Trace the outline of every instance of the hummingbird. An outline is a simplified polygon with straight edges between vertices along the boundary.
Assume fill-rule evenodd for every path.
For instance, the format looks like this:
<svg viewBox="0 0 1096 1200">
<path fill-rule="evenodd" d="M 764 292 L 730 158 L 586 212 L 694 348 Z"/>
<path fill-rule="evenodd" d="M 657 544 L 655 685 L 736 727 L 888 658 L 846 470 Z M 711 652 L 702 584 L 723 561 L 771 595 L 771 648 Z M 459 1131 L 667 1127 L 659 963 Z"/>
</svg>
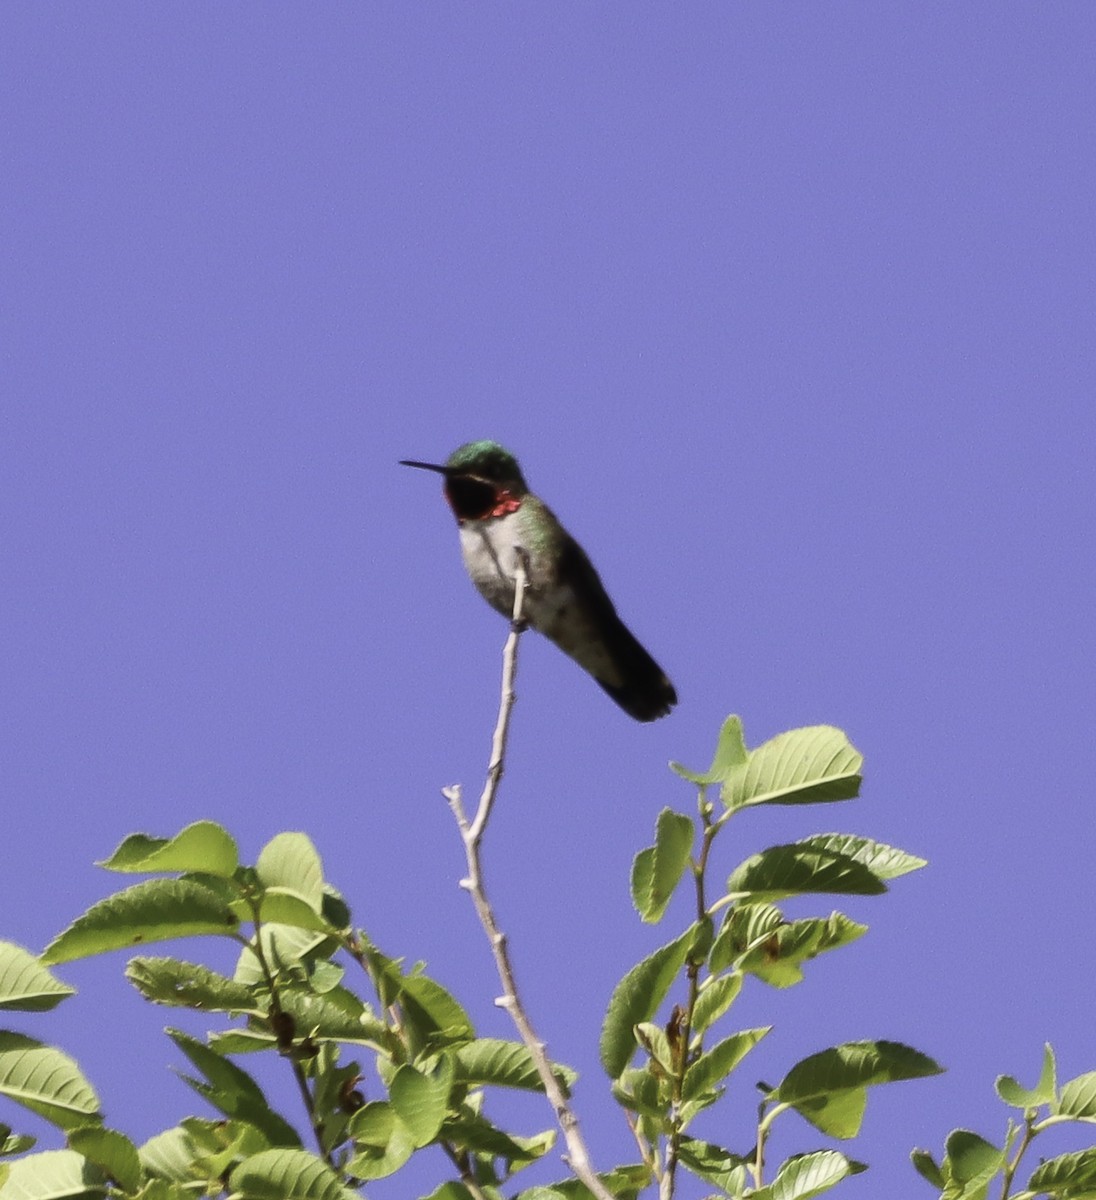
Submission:
<svg viewBox="0 0 1096 1200">
<path fill-rule="evenodd" d="M 519 554 L 528 564 L 523 618 L 585 669 L 621 708 L 638 721 L 651 721 L 666 715 L 677 701 L 676 691 L 661 668 L 621 620 L 588 556 L 543 502 L 530 491 L 515 456 L 493 440 L 479 440 L 460 445 L 442 465 L 404 459 L 399 464 L 440 473 L 444 479 L 444 493 L 458 524 L 464 565 L 480 594 L 503 616 L 512 616 Z"/>
</svg>

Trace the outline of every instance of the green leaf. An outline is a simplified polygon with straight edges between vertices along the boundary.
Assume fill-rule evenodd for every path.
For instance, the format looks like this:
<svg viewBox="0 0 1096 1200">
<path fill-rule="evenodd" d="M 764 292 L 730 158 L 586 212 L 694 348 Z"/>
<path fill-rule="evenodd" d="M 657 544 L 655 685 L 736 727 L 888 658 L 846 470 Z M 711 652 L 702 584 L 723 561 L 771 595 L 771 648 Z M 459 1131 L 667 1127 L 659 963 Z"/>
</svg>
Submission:
<svg viewBox="0 0 1096 1200">
<path fill-rule="evenodd" d="M 839 1089 L 801 1101 L 794 1106 L 801 1116 L 820 1131 L 830 1137 L 846 1140 L 856 1136 L 860 1130 L 867 1104 L 867 1087 L 855 1087 L 844 1089 Z"/>
<path fill-rule="evenodd" d="M 831 833 L 816 835 L 800 840 L 797 844 L 841 853 L 863 864 L 879 879 L 886 880 L 897 878 L 926 866 L 928 861 L 896 848 L 861 836 Z"/>
<path fill-rule="evenodd" d="M 338 1155 L 338 1149 L 349 1139 L 348 1128 L 351 1115 L 366 1104 L 365 1087 L 361 1064 L 353 1060 L 340 1060 L 339 1048 L 333 1043 L 324 1041 L 314 1046 L 308 1046 L 305 1052 L 309 1054 L 307 1072 L 312 1080 L 312 1108 L 317 1117 L 318 1131 L 325 1153 Z"/>
<path fill-rule="evenodd" d="M 776 1090 L 774 1097 L 782 1102 L 797 1103 L 804 1099 L 831 1091 L 850 1087 L 873 1086 L 885 1083 L 925 1077 L 941 1073 L 943 1069 L 929 1057 L 904 1044 L 882 1040 L 844 1043 L 812 1055 L 794 1065 Z"/>
<path fill-rule="evenodd" d="M 720 972 L 735 964 L 748 951 L 767 942 L 776 930 L 787 923 L 782 911 L 773 905 L 765 903 L 738 903 L 729 909 L 719 933 L 715 939 L 709 955 L 709 969 L 714 973 Z"/>
<path fill-rule="evenodd" d="M 841 913 L 833 912 L 828 918 L 809 918 L 781 924 L 765 941 L 742 956 L 737 965 L 741 971 L 751 973 L 771 986 L 782 988 L 801 982 L 803 975 L 801 964 L 824 952 L 846 945 L 858 939 L 867 931 L 867 926 L 853 921 Z"/>
<path fill-rule="evenodd" d="M 407 975 L 399 979 L 400 1000 L 405 1020 L 413 1023 L 423 1037 L 435 1044 L 449 1044 L 472 1040 L 476 1034 L 470 1018 L 458 1002 L 444 987 L 425 975 Z"/>
<path fill-rule="evenodd" d="M 398 1004 L 402 1011 L 405 1029 L 416 1039 L 434 1047 L 449 1046 L 472 1040 L 475 1035 L 474 1028 L 465 1011 L 451 994 L 433 979 L 414 972 L 404 976 L 399 961 L 388 957 L 366 940 L 362 934 L 362 950 L 374 981 L 382 1007 Z"/>
<path fill-rule="evenodd" d="M 720 1041 L 710 1050 L 700 1056 L 686 1071 L 682 1091 L 682 1100 L 687 1101 L 692 1100 L 711 1089 L 724 1080 L 738 1065 L 746 1055 L 770 1031 L 771 1025 L 738 1032 Z"/>
<path fill-rule="evenodd" d="M 9 1126 L 0 1124 L 0 1156 L 10 1156 L 24 1153 L 36 1144 L 36 1138 L 29 1135 L 14 1134 Z"/>
<path fill-rule="evenodd" d="M 238 851 L 235 841 L 222 826 L 210 821 L 198 821 L 186 827 L 171 839 L 157 838 L 142 834 L 132 834 L 119 845 L 110 858 L 97 865 L 118 872 L 156 873 L 161 872 L 199 872 L 227 879 L 232 878 L 238 866 Z"/>
<path fill-rule="evenodd" d="M 804 893 L 833 893 L 863 895 L 879 894 L 886 891 L 886 885 L 860 862 L 839 852 L 809 845 L 809 839 L 805 842 L 771 847 L 753 856 L 737 867 L 728 879 L 727 890 L 731 895 L 752 900 L 770 901 Z"/>
<path fill-rule="evenodd" d="M 942 1191 L 946 1186 L 947 1181 L 943 1173 L 929 1152 L 923 1149 L 913 1149 L 910 1154 L 912 1164 L 917 1171 L 929 1184 Z"/>
<path fill-rule="evenodd" d="M 364 966 L 376 989 L 380 1007 L 386 1009 L 398 1003 L 403 979 L 402 964 L 403 960 L 388 957 L 376 946 L 369 941 L 364 930 L 359 930 L 358 935 Z"/>
<path fill-rule="evenodd" d="M 252 1124 L 263 1133 L 271 1144 L 278 1147 L 294 1147 L 300 1144 L 299 1136 L 290 1124 L 270 1107 L 261 1089 L 251 1076 L 226 1058 L 191 1036 L 179 1030 L 168 1029 L 167 1033 L 192 1063 L 206 1078 L 207 1083 L 183 1075 L 189 1085 L 219 1111 L 230 1117 Z"/>
<path fill-rule="evenodd" d="M 555 1144 L 556 1134 L 553 1129 L 531 1138 L 515 1136 L 497 1127 L 481 1114 L 464 1105 L 459 1114 L 446 1120 L 441 1130 L 441 1136 L 450 1143 L 478 1154 L 505 1159 L 508 1171 L 519 1168 L 543 1156 Z"/>
<path fill-rule="evenodd" d="M 360 1150 L 346 1165 L 345 1171 L 356 1180 L 382 1180 L 390 1175 L 395 1175 L 416 1150 L 412 1137 L 403 1126 L 398 1126 L 384 1151 Z"/>
<path fill-rule="evenodd" d="M 1006 1157 L 1003 1151 L 977 1134 L 964 1129 L 956 1129 L 946 1138 L 943 1174 L 953 1182 L 963 1185 L 962 1195 L 967 1195 L 974 1188 L 989 1181 L 1005 1163 Z"/>
<path fill-rule="evenodd" d="M 633 860 L 630 879 L 630 888 L 633 905 L 642 918 L 646 920 L 645 913 L 651 908 L 651 897 L 654 881 L 655 846 L 650 846 L 638 851 Z"/>
<path fill-rule="evenodd" d="M 1054 1103 L 1056 1096 L 1056 1066 L 1053 1048 L 1047 1042 L 1044 1047 L 1044 1056 L 1039 1080 L 1033 1089 L 1025 1089 L 1013 1077 L 1005 1075 L 999 1076 L 995 1085 L 998 1096 L 1008 1105 L 1025 1110 L 1036 1108 Z"/>
<path fill-rule="evenodd" d="M 883 1083 L 919 1078 L 940 1073 L 943 1069 L 931 1059 L 910 1047 L 890 1041 L 863 1041 L 843 1044 L 812 1055 L 794 1065 L 772 1094 L 772 1099 L 793 1105 L 803 1117 L 828 1135 L 843 1138 L 854 1136 L 858 1130 L 866 1102 L 865 1088 Z"/>
<path fill-rule="evenodd" d="M 270 1149 L 249 1157 L 231 1173 L 230 1183 L 234 1193 L 245 1200 L 360 1200 L 357 1192 L 343 1185 L 335 1172 L 315 1155 L 300 1149 Z"/>
<path fill-rule="evenodd" d="M 316 959 L 310 963 L 309 987 L 318 994 L 324 995 L 337 989 L 345 976 L 345 968 L 340 964 L 322 959 Z M 332 946 L 332 953 L 336 947 Z"/>
<path fill-rule="evenodd" d="M 611 1085 L 612 1094 L 619 1104 L 633 1111 L 652 1117 L 661 1122 L 666 1115 L 670 1101 L 669 1082 L 663 1073 L 656 1073 L 656 1068 L 649 1063 L 640 1068 L 627 1068 Z"/>
<path fill-rule="evenodd" d="M 675 1075 L 677 1070 L 678 1055 L 672 1047 L 666 1032 L 660 1027 L 652 1022 L 638 1022 L 634 1027 L 634 1035 L 638 1043 L 666 1077 Z"/>
<path fill-rule="evenodd" d="M 117 1131 L 96 1125 L 76 1129 L 69 1132 L 68 1141 L 70 1148 L 81 1154 L 102 1171 L 104 1175 L 113 1180 L 126 1192 L 135 1193 L 141 1185 L 142 1171 L 137 1149 L 127 1136 Z"/>
<path fill-rule="evenodd" d="M 258 1029 L 250 1026 L 246 1028 L 234 1028 L 221 1031 L 210 1031 L 207 1035 L 207 1045 L 217 1053 L 225 1056 L 247 1054 L 270 1050 L 278 1046 L 278 1039 L 270 1029 Z"/>
<path fill-rule="evenodd" d="M 387 1145 L 398 1120 L 393 1106 L 388 1101 L 375 1101 L 368 1103 L 353 1114 L 348 1126 L 348 1131 L 355 1141 L 370 1147 L 381 1149 Z"/>
<path fill-rule="evenodd" d="M 761 804 L 788 804 L 821 803 L 849 799 L 858 795 L 863 760 L 841 730 L 825 725 L 802 728 L 780 734 L 749 753 L 747 760 L 725 775 L 720 795 L 725 806 L 732 809 Z"/>
<path fill-rule="evenodd" d="M 799 982 L 802 978 L 801 963 L 824 952 L 850 943 L 864 934 L 868 928 L 835 911 L 827 918 L 811 918 L 789 922 L 775 905 L 763 904 L 738 904 L 729 911 L 709 956 L 710 970 L 719 971 L 733 964 L 740 970 L 750 972 L 772 986 L 783 987 Z"/>
<path fill-rule="evenodd" d="M 99 1120 L 99 1100 L 74 1060 L 59 1050 L 17 1033 L 0 1031 L 0 1092 L 40 1115 L 62 1129 L 70 1129 Z"/>
<path fill-rule="evenodd" d="M 451 1065 L 444 1061 L 432 1074 L 422 1071 L 409 1064 L 400 1065 L 389 1083 L 389 1098 L 394 1111 L 410 1132 L 416 1147 L 426 1146 L 434 1140 L 447 1114 L 449 1097 L 453 1081 L 453 1071 Z"/>
<path fill-rule="evenodd" d="M 40 1012 L 52 1009 L 62 1000 L 75 993 L 75 989 L 61 982 L 38 961 L 37 957 L 20 946 L 7 941 L 0 941 L 0 1009 Z"/>
<path fill-rule="evenodd" d="M 400 1124 L 393 1133 L 392 1139 L 383 1151 L 361 1150 L 353 1155 L 345 1167 L 346 1173 L 356 1179 L 368 1181 L 389 1177 L 402 1168 L 414 1154 L 415 1148 L 411 1134 Z"/>
<path fill-rule="evenodd" d="M 142 882 L 98 902 L 79 917 L 48 946 L 41 957 L 48 964 L 69 961 L 117 949 L 169 939 L 205 934 L 231 935 L 237 927 L 236 919 L 220 898 L 208 888 L 194 881 L 174 879 L 154 879 Z"/>
<path fill-rule="evenodd" d="M 106 1181 L 94 1165 L 73 1150 L 55 1150 L 37 1153 L 9 1163 L 10 1173 L 3 1186 L 3 1200 L 81 1200 L 86 1197 L 103 1196 L 107 1190 Z"/>
<path fill-rule="evenodd" d="M 347 989 L 339 987 L 318 995 L 306 986 L 289 985 L 280 989 L 279 996 L 283 1012 L 292 1019 L 298 1037 L 308 1036 L 364 1045 L 387 1046 L 392 1039 L 386 1026 L 361 999 Z"/>
<path fill-rule="evenodd" d="M 747 756 L 741 719 L 736 715 L 731 715 L 724 722 L 721 728 L 712 764 L 708 771 L 703 773 L 696 773 L 675 762 L 670 763 L 671 769 L 681 777 L 702 787 L 716 783 L 721 783 L 747 762 Z"/>
<path fill-rule="evenodd" d="M 196 1189 L 194 1185 L 186 1187 L 178 1183 L 154 1177 L 146 1181 L 140 1192 L 140 1200 L 193 1200 Z"/>
<path fill-rule="evenodd" d="M 329 926 L 340 931 L 348 930 L 351 924 L 351 912 L 345 900 L 340 893 L 329 884 L 324 883 L 321 910 L 323 915 Z"/>
<path fill-rule="evenodd" d="M 661 919 L 689 861 L 695 830 L 691 819 L 666 807 L 657 818 L 655 845 L 639 853 L 633 865 L 632 880 L 633 902 L 644 922 L 655 923 Z"/>
<path fill-rule="evenodd" d="M 597 1177 L 610 1193 L 619 1200 L 635 1200 L 641 1190 L 651 1182 L 651 1172 L 644 1164 L 632 1164 L 619 1167 L 609 1172 L 599 1172 Z M 592 1200 L 592 1194 L 579 1180 L 572 1177 L 565 1180 L 552 1183 L 547 1190 L 559 1194 L 566 1200 Z"/>
<path fill-rule="evenodd" d="M 771 1185 L 752 1193 L 753 1200 L 808 1200 L 830 1190 L 845 1178 L 866 1169 L 862 1164 L 855 1163 L 836 1151 L 824 1150 L 812 1153 L 793 1156 L 781 1165 Z"/>
<path fill-rule="evenodd" d="M 615 1079 L 627 1066 L 636 1048 L 633 1030 L 636 1025 L 653 1017 L 685 960 L 697 928 L 694 924 L 673 942 L 661 947 L 630 970 L 616 986 L 610 999 L 600 1038 L 599 1049 L 602 1065 L 610 1077 Z"/>
<path fill-rule="evenodd" d="M 485 1085 L 509 1087 L 542 1092 L 543 1086 L 531 1055 L 523 1043 L 491 1038 L 478 1038 L 457 1048 L 454 1053 L 456 1081 L 470 1085 Z M 552 1071 L 568 1095 L 578 1073 L 560 1063 L 552 1063 Z"/>
<path fill-rule="evenodd" d="M 700 1178 L 731 1195 L 739 1195 L 747 1184 L 749 1160 L 708 1142 L 684 1136 L 679 1144 L 679 1157 L 681 1164 Z"/>
<path fill-rule="evenodd" d="M 264 924 L 258 933 L 265 959 L 276 975 L 296 975 L 304 964 L 311 966 L 316 956 L 326 949 L 330 952 L 336 943 L 318 932 L 274 924 Z M 266 979 L 262 966 L 253 950 L 248 945 L 241 950 L 233 976 L 236 982 L 247 985 L 265 987 Z M 316 963 L 317 969 L 324 964 Z"/>
<path fill-rule="evenodd" d="M 321 859 L 310 839 L 304 833 L 289 832 L 276 835 L 261 851 L 256 866 L 257 875 L 266 888 L 276 887 L 288 889 L 297 894 L 317 913 L 321 911 L 323 900 L 323 871 Z"/>
<path fill-rule="evenodd" d="M 151 1138 L 138 1149 L 142 1167 L 155 1186 L 146 1185 L 141 1194 L 141 1200 L 191 1200 L 196 1193 L 217 1194 L 223 1190 L 224 1174 L 242 1159 L 270 1147 L 264 1135 L 250 1123 L 228 1120 L 203 1120 L 192 1118 Z"/>
<path fill-rule="evenodd" d="M 692 936 L 689 942 L 686 953 L 686 961 L 700 966 L 706 959 L 711 950 L 715 935 L 713 918 L 706 914 L 692 926 Z"/>
<path fill-rule="evenodd" d="M 370 1102 L 352 1116 L 348 1127 L 357 1151 L 346 1167 L 349 1174 L 356 1178 L 366 1180 L 385 1178 L 400 1169 L 414 1153 L 415 1148 L 413 1136 L 397 1115 L 392 1105 L 387 1102 Z"/>
<path fill-rule="evenodd" d="M 1035 1169 L 1028 1182 L 1028 1189 L 1036 1194 L 1046 1193 L 1057 1196 L 1091 1196 L 1096 1188 L 1096 1146 L 1084 1150 L 1061 1154 L 1042 1163 Z"/>
<path fill-rule="evenodd" d="M 125 975 L 146 999 L 159 1004 L 230 1013 L 257 1012 L 262 1010 L 249 988 L 202 965 L 166 957 L 134 957 L 127 965 Z"/>
<path fill-rule="evenodd" d="M 741 990 L 744 976 L 736 972 L 710 978 L 701 986 L 694 1012 L 692 1025 L 694 1033 L 699 1034 L 703 1033 L 717 1020 L 726 1013 Z"/>
<path fill-rule="evenodd" d="M 1092 1121 L 1096 1119 L 1096 1072 L 1088 1072 L 1066 1083 L 1062 1089 L 1060 1100 L 1057 1111 L 1060 1115 L 1080 1120 Z"/>
<path fill-rule="evenodd" d="M 181 1122 L 195 1149 L 195 1165 L 206 1185 L 205 1192 L 220 1192 L 228 1172 L 244 1159 L 271 1148 L 268 1140 L 261 1131 L 248 1121 L 202 1119 L 190 1116 Z"/>
<path fill-rule="evenodd" d="M 273 886 L 264 891 L 259 904 L 259 917 L 262 922 L 313 930 L 330 935 L 337 933 L 313 903 L 301 894 L 285 887 Z M 240 915 L 244 915 L 240 908 L 235 908 Z"/>
<path fill-rule="evenodd" d="M 137 1150 L 144 1170 L 154 1177 L 165 1181 L 188 1182 L 200 1177 L 200 1169 L 195 1164 L 197 1150 L 190 1135 L 184 1128 L 176 1126 L 150 1138 Z"/>
</svg>

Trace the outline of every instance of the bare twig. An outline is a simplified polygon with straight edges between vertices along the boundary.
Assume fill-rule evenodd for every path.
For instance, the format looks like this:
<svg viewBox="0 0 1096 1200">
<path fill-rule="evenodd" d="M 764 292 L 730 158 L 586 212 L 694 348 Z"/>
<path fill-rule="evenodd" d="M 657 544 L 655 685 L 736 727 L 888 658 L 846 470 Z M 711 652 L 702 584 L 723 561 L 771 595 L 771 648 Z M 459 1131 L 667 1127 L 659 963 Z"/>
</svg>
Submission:
<svg viewBox="0 0 1096 1200">
<path fill-rule="evenodd" d="M 488 938 L 503 991 L 495 1003 L 509 1012 L 523 1042 L 529 1051 L 565 1139 L 568 1163 L 576 1176 L 598 1200 L 614 1200 L 611 1194 L 598 1178 L 580 1129 L 578 1120 L 552 1067 L 545 1043 L 538 1036 L 520 999 L 506 938 L 500 928 L 487 895 L 480 858 L 481 843 L 504 770 L 506 743 L 515 696 L 513 687 L 518 643 L 522 629 L 528 566 L 525 553 L 518 548 L 514 603 L 510 633 L 504 649 L 500 704 L 485 784 L 474 819 L 468 821 L 458 785 L 443 790 L 457 821 L 466 855 L 467 875 L 460 883 L 470 894 L 482 926 Z"/>
</svg>

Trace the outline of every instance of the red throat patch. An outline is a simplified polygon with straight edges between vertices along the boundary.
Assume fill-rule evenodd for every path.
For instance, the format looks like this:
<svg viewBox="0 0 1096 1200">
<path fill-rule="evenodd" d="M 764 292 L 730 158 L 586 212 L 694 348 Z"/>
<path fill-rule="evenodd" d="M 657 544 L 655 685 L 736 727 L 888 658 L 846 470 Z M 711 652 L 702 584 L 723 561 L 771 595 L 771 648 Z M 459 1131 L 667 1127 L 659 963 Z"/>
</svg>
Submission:
<svg viewBox="0 0 1096 1200">
<path fill-rule="evenodd" d="M 521 499 L 513 496 L 507 490 L 499 490 L 495 505 L 486 515 L 490 517 L 501 517 L 517 511 L 521 505 Z"/>
</svg>

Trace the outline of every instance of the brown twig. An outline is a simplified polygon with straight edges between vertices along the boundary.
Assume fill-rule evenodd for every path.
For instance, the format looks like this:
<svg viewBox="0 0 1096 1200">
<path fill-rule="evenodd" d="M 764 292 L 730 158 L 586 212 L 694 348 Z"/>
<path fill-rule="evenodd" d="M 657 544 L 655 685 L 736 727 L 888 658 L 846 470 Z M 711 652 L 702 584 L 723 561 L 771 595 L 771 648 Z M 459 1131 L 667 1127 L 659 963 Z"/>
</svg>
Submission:
<svg viewBox="0 0 1096 1200">
<path fill-rule="evenodd" d="M 451 1142 L 445 1141 L 441 1143 L 444 1151 L 450 1159 L 459 1173 L 464 1186 L 475 1200 L 487 1200 L 486 1196 L 479 1186 L 471 1169 L 468 1159 L 468 1155 L 457 1150 Z"/>
<path fill-rule="evenodd" d="M 504 771 L 506 745 L 513 705 L 518 643 L 522 632 L 525 595 L 528 575 L 526 556 L 518 549 L 512 627 L 504 649 L 500 704 L 485 784 L 474 819 L 469 821 L 463 807 L 459 785 L 442 790 L 457 820 L 466 856 L 467 874 L 460 884 L 469 892 L 490 945 L 503 992 L 495 1003 L 507 1010 L 531 1056 L 566 1143 L 568 1166 L 598 1200 L 614 1200 L 611 1194 L 597 1176 L 579 1126 L 579 1122 L 552 1067 L 545 1043 L 539 1038 L 520 999 L 505 935 L 500 928 L 485 889 L 479 849 Z"/>
<path fill-rule="evenodd" d="M 694 1058 L 690 1054 L 694 1016 L 699 994 L 700 962 L 690 962 L 687 968 L 688 996 L 682 1019 L 680 1059 L 674 1081 L 674 1093 L 675 1105 L 680 1102 L 687 1070 Z M 701 850 L 692 865 L 695 889 L 697 921 L 702 922 L 708 914 L 705 892 L 705 874 L 711 846 L 723 820 L 712 823 L 708 806 L 702 790 L 700 798 L 700 808 L 703 830 Z M 660 1180 L 660 1200 L 667 1200 L 674 1195 L 677 1166 L 679 1161 L 682 1131 L 676 1120 L 668 1140 L 665 1167 Z"/>
</svg>

